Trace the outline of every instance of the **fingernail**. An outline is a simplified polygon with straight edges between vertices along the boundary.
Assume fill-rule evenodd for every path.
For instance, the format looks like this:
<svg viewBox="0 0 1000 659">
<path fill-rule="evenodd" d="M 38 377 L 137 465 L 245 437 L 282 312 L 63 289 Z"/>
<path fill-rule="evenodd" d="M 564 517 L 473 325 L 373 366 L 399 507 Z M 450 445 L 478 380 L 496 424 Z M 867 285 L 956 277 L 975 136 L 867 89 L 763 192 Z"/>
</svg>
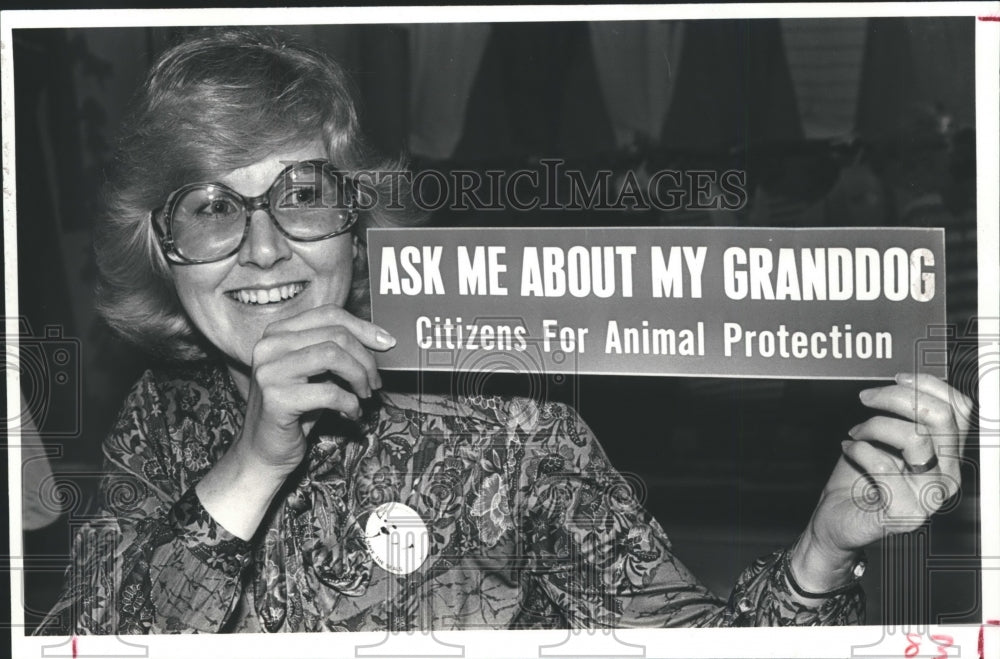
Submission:
<svg viewBox="0 0 1000 659">
<path fill-rule="evenodd" d="M 898 373 L 895 378 L 897 383 L 902 384 L 908 385 L 913 383 L 913 375 L 910 373 Z"/>
<path fill-rule="evenodd" d="M 396 339 L 390 334 L 384 330 L 379 329 L 376 334 L 376 338 L 377 342 L 383 345 L 391 347 L 396 344 Z"/>
<path fill-rule="evenodd" d="M 852 438 L 856 436 L 856 434 L 859 429 L 861 425 L 862 424 L 858 424 L 853 427 L 848 431 L 848 435 L 852 437 Z M 845 440 L 846 443 L 849 440 Z"/>
<path fill-rule="evenodd" d="M 846 451 L 848 448 L 852 443 L 850 440 L 845 440 L 841 442 L 842 451 Z"/>
<path fill-rule="evenodd" d="M 380 376 L 381 375 L 376 374 L 375 379 L 374 388 L 377 389 L 381 389 L 383 386 L 383 382 Z"/>
</svg>

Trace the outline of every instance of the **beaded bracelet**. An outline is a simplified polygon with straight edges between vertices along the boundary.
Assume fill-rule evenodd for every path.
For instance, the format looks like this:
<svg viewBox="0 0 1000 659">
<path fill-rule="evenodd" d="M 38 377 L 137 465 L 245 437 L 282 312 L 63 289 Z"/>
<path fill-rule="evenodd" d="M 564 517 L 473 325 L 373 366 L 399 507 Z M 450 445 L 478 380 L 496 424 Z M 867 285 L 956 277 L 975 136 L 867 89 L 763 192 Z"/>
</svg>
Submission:
<svg viewBox="0 0 1000 659">
<path fill-rule="evenodd" d="M 792 572 L 789 558 L 790 552 L 786 550 L 783 554 L 781 561 L 781 567 L 792 590 L 800 597 L 811 599 L 821 599 L 831 597 L 845 593 L 857 587 L 859 581 L 866 571 L 867 565 L 866 554 L 862 552 L 852 569 L 852 580 L 843 585 L 822 593 L 814 593 L 806 590 L 798 584 Z"/>
</svg>

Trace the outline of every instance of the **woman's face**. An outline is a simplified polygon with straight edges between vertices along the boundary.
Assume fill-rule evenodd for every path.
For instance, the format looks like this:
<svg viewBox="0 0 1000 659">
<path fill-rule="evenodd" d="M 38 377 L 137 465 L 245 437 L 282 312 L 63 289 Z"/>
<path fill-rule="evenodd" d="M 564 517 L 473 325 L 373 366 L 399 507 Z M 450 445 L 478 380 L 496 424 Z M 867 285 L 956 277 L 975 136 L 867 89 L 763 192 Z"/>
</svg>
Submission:
<svg viewBox="0 0 1000 659">
<path fill-rule="evenodd" d="M 257 210 L 252 217 L 249 232 L 239 252 L 231 257 L 214 263 L 170 266 L 180 300 L 190 319 L 209 341 L 231 359 L 247 367 L 251 365 L 253 348 L 269 324 L 324 304 L 344 305 L 350 292 L 355 248 L 351 232 L 316 242 L 295 242 L 283 236 L 264 210 Z M 325 150 L 319 141 L 304 147 L 272 154 L 259 162 L 233 171 L 218 180 L 249 198 L 267 192 L 279 173 L 291 162 L 327 158 Z"/>
</svg>

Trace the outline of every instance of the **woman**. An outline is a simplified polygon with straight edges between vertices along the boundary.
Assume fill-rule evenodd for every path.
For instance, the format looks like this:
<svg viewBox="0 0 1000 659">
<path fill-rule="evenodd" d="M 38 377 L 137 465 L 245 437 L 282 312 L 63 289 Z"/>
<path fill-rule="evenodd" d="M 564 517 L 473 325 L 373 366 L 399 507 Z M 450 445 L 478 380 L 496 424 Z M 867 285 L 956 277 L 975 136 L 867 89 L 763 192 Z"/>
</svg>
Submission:
<svg viewBox="0 0 1000 659">
<path fill-rule="evenodd" d="M 566 406 L 522 399 L 415 397 L 383 392 L 373 353 L 392 349 L 395 339 L 365 319 L 365 228 L 378 224 L 406 224 L 406 216 L 366 202 L 389 199 L 383 190 L 361 199 L 350 173 L 369 168 L 343 73 L 334 63 L 271 32 L 227 30 L 197 36 L 171 49 L 154 65 L 122 144 L 110 191 L 110 211 L 97 241 L 102 311 L 112 326 L 132 340 L 178 363 L 140 378 L 106 444 L 105 516 L 78 533 L 66 593 L 40 628 L 41 632 L 109 633 L 716 625 L 851 624 L 863 618 L 860 550 L 904 517 L 912 529 L 930 514 L 918 495 L 932 485 L 951 495 L 958 489 L 958 452 L 943 449 L 966 434 L 969 401 L 935 378 L 900 376 L 896 384 L 862 392 L 862 403 L 911 421 L 879 415 L 854 428 L 808 527 L 793 547 L 757 561 L 742 574 L 727 602 L 712 595 L 674 558 L 664 530 L 641 507 L 582 420 Z M 859 506 L 853 492 L 860 476 L 885 489 L 885 506 Z"/>
</svg>

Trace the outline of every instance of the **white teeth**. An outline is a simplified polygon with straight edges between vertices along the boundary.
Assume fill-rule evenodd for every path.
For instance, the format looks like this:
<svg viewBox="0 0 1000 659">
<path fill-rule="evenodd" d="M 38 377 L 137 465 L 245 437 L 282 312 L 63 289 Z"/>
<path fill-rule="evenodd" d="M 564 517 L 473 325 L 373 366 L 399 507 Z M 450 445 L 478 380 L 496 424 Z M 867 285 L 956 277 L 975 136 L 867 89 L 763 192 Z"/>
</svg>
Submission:
<svg viewBox="0 0 1000 659">
<path fill-rule="evenodd" d="M 291 284 L 269 289 L 243 289 L 230 293 L 231 297 L 245 304 L 258 304 L 262 305 L 277 302 L 294 297 L 304 290 L 304 286 L 300 284 Z"/>
</svg>

